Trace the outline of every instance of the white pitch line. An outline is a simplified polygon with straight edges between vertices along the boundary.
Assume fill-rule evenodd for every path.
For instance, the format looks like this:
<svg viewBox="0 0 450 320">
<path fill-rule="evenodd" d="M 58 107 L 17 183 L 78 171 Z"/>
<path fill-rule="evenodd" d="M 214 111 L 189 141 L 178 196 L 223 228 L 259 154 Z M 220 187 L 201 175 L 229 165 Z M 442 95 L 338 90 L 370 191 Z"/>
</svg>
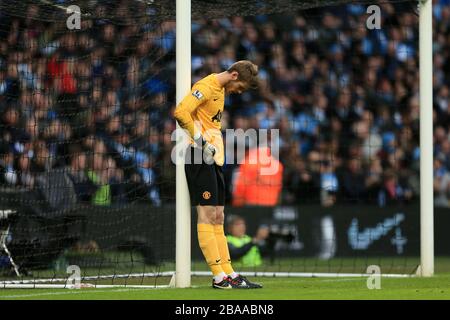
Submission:
<svg viewBox="0 0 450 320">
<path fill-rule="evenodd" d="M 0 296 L 0 300 L 11 299 L 24 298 L 29 297 L 48 296 L 57 295 L 61 295 L 80 294 L 85 293 L 88 291 L 78 290 L 72 291 L 74 289 L 66 289 L 71 291 L 58 292 L 49 292 L 29 294 L 18 295 Z M 147 291 L 156 289 L 158 288 L 128 288 L 130 289 L 123 288 L 125 289 L 105 290 L 90 290 L 89 293 L 98 293 L 117 292 L 140 291 Z M 194 285 L 190 287 L 193 288 L 199 288 L 203 286 L 200 286 Z"/>
<path fill-rule="evenodd" d="M 10 296 L 0 296 L 0 299 L 12 299 L 21 298 L 32 297 L 45 296 L 60 295 L 64 295 L 79 294 L 86 293 L 86 291 L 80 291 L 76 290 L 78 291 L 57 292 L 49 292 L 30 294 L 8 295 Z M 143 291 L 152 290 L 150 289 L 118 289 L 114 290 L 93 290 L 88 292 L 91 293 L 97 293 L 116 292 L 137 291 Z"/>
<path fill-rule="evenodd" d="M 366 279 L 362 278 L 346 278 L 344 279 L 329 279 L 319 281 L 321 282 L 339 282 L 356 281 L 363 281 Z"/>
</svg>

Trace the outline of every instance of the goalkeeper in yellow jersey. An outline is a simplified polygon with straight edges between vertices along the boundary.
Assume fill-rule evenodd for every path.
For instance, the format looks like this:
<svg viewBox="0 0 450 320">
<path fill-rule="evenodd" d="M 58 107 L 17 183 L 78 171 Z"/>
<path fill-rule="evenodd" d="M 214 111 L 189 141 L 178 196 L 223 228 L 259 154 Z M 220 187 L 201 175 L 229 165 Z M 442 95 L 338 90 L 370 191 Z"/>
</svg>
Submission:
<svg viewBox="0 0 450 320">
<path fill-rule="evenodd" d="M 192 139 L 190 147 L 186 155 L 185 171 L 192 205 L 196 206 L 198 215 L 197 230 L 199 244 L 203 254 L 213 274 L 213 288 L 223 289 L 240 288 L 246 289 L 261 288 L 261 285 L 253 283 L 233 270 L 224 229 L 225 182 L 222 167 L 224 163 L 224 145 L 221 130 L 221 118 L 224 107 L 225 94 L 240 93 L 248 89 L 256 87 L 258 82 L 258 67 L 250 61 L 244 60 L 236 62 L 227 70 L 220 73 L 213 73 L 194 84 L 191 91 L 179 104 L 175 110 L 174 115 L 180 126 L 187 131 Z"/>
</svg>

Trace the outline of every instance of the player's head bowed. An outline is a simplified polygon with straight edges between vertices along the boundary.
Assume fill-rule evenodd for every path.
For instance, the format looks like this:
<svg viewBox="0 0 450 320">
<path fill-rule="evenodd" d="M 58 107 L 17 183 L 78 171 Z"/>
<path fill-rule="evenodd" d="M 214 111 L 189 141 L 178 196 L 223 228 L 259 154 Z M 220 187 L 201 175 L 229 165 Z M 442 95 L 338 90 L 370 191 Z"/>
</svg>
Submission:
<svg viewBox="0 0 450 320">
<path fill-rule="evenodd" d="M 249 89 L 258 87 L 258 66 L 248 60 L 241 60 L 236 62 L 229 67 L 227 71 L 230 76 L 230 81 L 225 85 L 225 89 L 228 94 L 235 93 L 241 93 Z"/>
</svg>

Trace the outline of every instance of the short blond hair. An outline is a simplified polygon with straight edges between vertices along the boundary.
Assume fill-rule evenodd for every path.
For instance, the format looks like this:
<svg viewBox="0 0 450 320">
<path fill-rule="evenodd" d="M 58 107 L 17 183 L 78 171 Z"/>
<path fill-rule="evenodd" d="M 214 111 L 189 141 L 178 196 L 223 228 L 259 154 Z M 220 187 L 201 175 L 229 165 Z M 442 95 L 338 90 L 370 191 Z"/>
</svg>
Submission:
<svg viewBox="0 0 450 320">
<path fill-rule="evenodd" d="M 251 61 L 247 60 L 241 60 L 234 63 L 229 67 L 227 71 L 230 73 L 234 71 L 238 72 L 238 79 L 236 80 L 244 82 L 251 88 L 255 88 L 258 87 L 258 66 L 252 63 Z"/>
</svg>

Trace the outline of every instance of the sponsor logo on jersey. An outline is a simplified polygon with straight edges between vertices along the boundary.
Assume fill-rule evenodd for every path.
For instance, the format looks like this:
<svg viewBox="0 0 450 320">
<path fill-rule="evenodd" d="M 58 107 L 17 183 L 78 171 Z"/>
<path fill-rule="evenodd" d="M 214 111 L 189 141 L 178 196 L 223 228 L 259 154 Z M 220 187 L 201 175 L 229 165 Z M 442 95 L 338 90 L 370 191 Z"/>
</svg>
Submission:
<svg viewBox="0 0 450 320">
<path fill-rule="evenodd" d="M 221 121 L 222 114 L 220 110 L 218 110 L 216 114 L 217 115 L 214 115 L 211 119 L 212 122 L 216 121 L 219 122 Z"/>
</svg>

